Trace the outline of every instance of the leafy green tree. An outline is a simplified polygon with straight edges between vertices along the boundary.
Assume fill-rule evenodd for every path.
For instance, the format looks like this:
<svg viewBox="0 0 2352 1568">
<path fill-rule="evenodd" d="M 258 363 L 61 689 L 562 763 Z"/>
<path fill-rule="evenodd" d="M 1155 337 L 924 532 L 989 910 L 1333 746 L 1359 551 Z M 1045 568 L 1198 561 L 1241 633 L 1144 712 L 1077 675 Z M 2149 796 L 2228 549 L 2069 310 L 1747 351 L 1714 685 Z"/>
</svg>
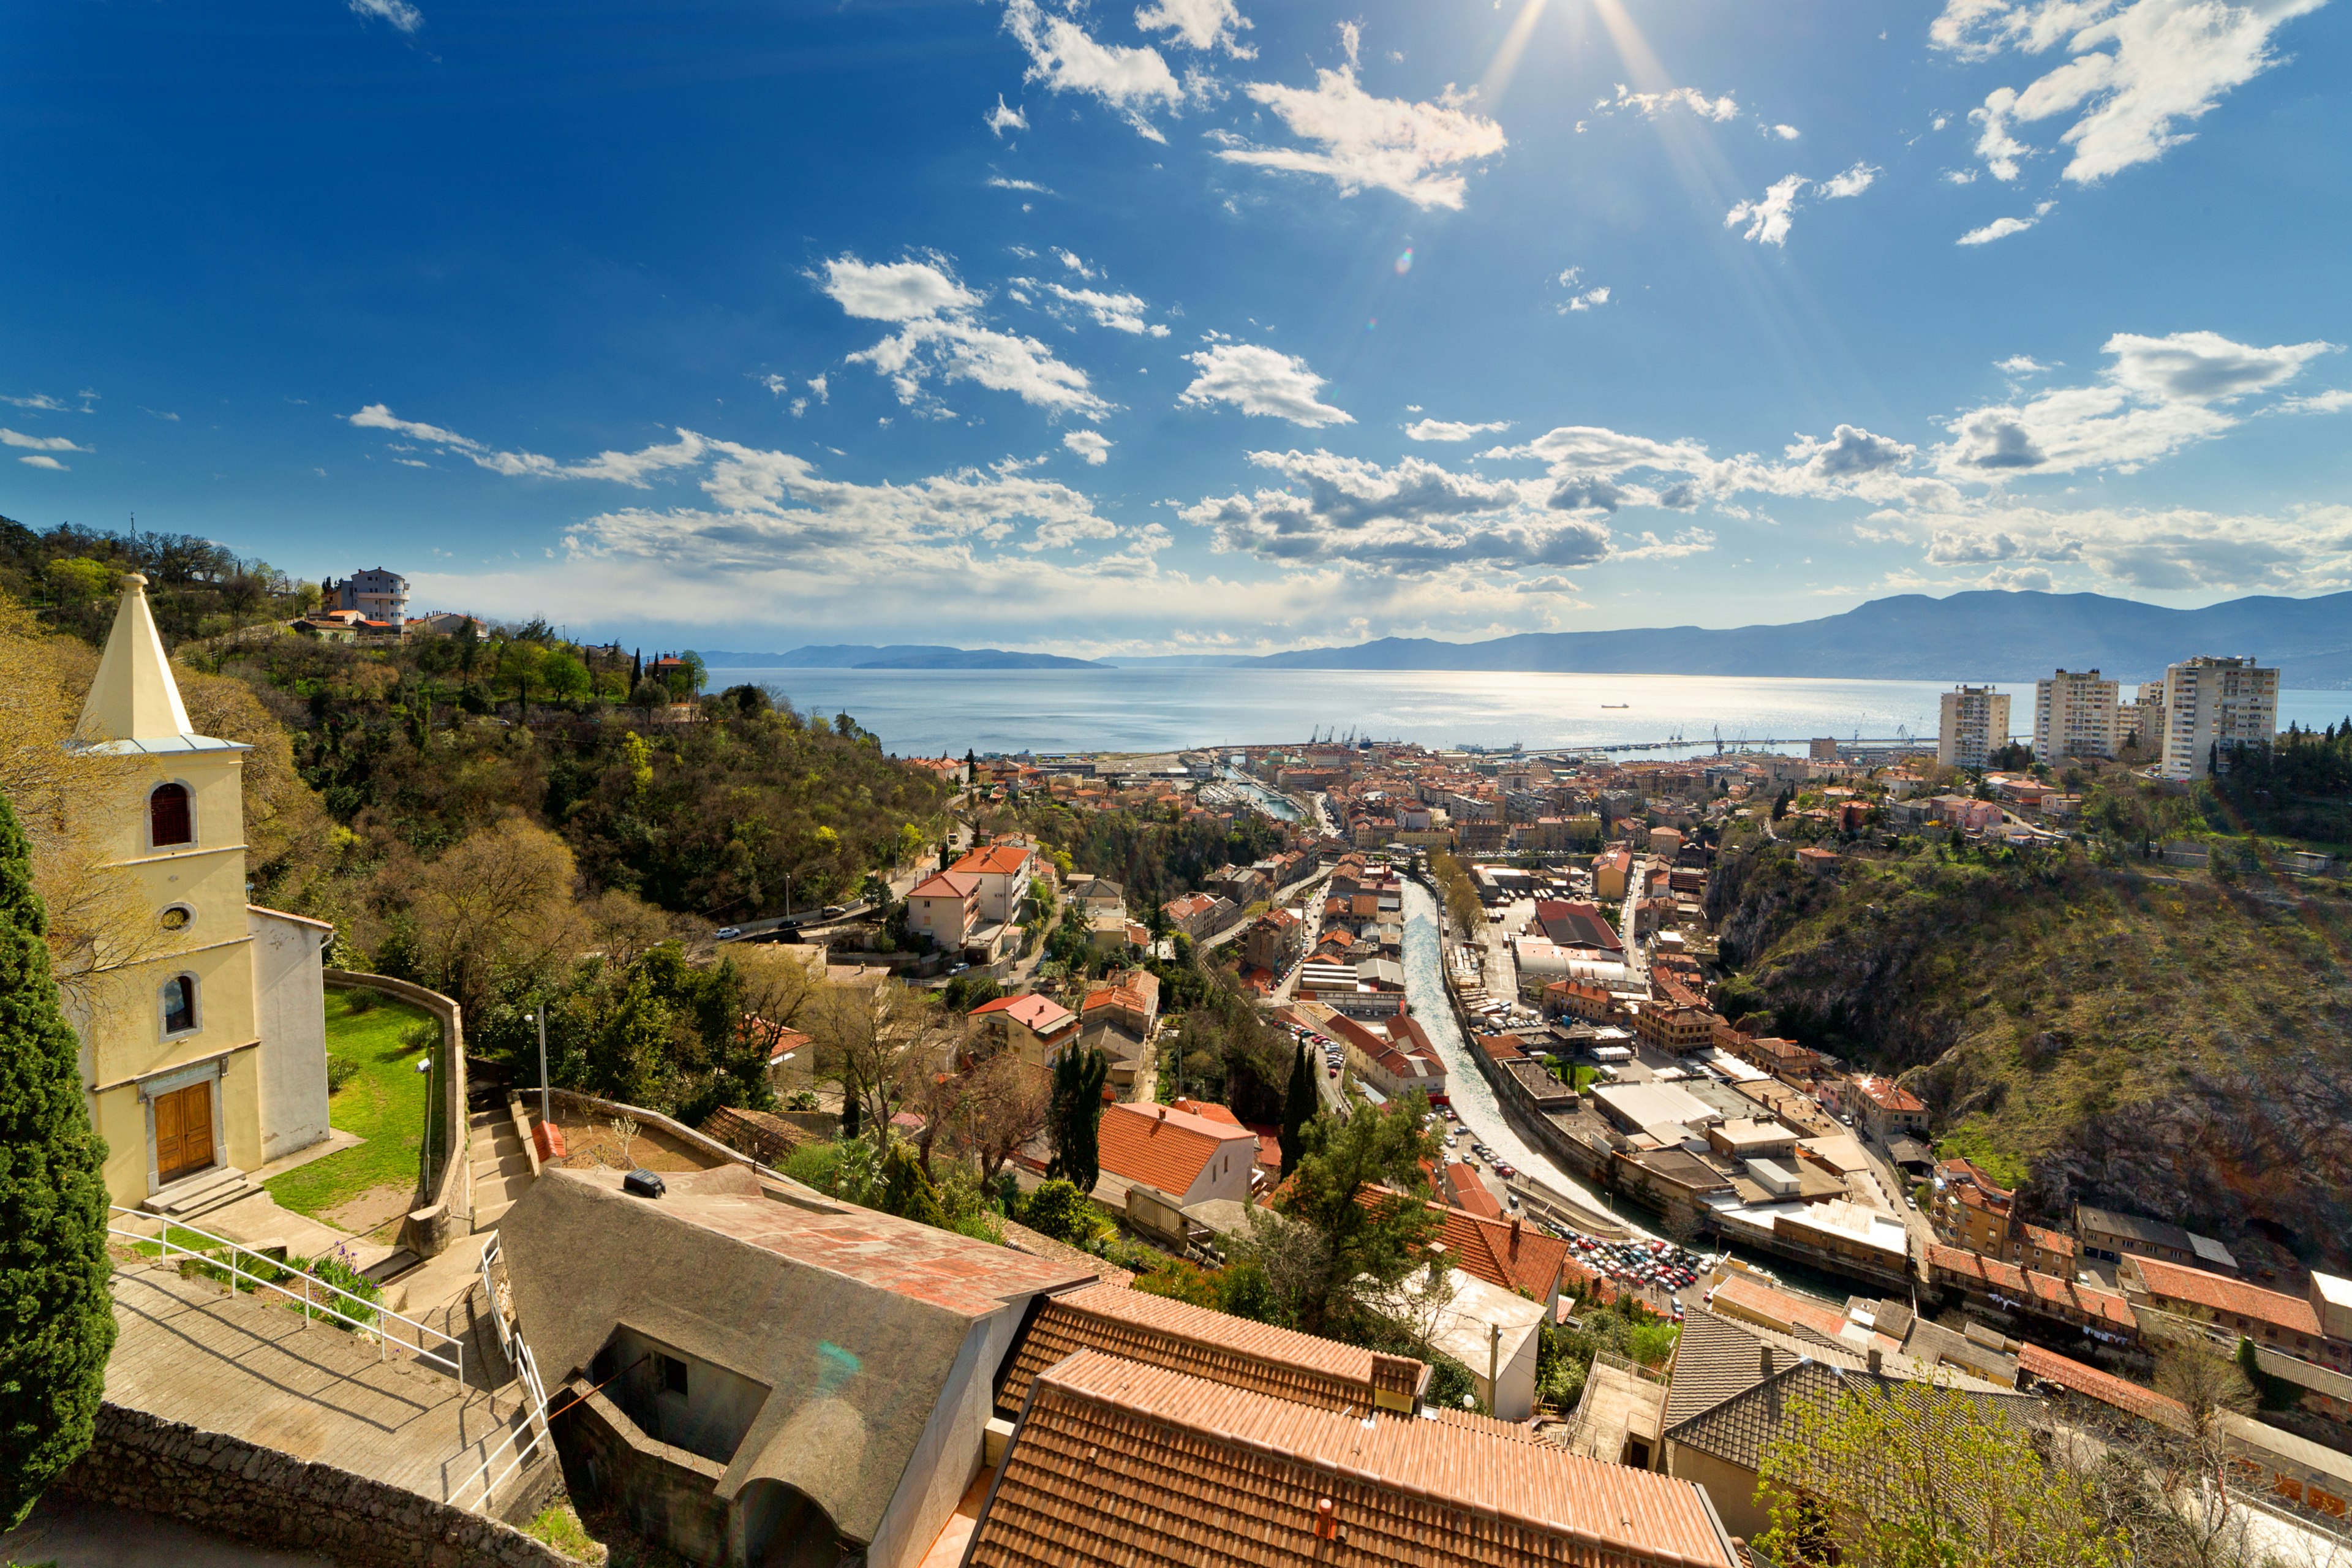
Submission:
<svg viewBox="0 0 2352 1568">
<path fill-rule="evenodd" d="M 591 1038 L 586 1057 L 590 1090 L 598 1096 L 640 1106 L 658 1099 L 673 1026 L 669 1007 L 657 993 L 651 976 L 640 973 L 632 977 L 618 1001 Z"/>
<path fill-rule="evenodd" d="M 1423 1121 L 1427 1100 L 1416 1091 L 1342 1120 L 1318 1116 L 1303 1129 L 1301 1155 L 1276 1201 L 1279 1213 L 1309 1227 L 1323 1242 L 1318 1276 L 1304 1283 L 1299 1316 L 1310 1331 L 1355 1314 L 1367 1299 L 1386 1294 L 1428 1260 L 1426 1248 L 1440 1226 L 1439 1215 L 1427 1205 L 1428 1186 L 1421 1163 L 1441 1157 L 1442 1142 Z"/>
<path fill-rule="evenodd" d="M 1292 1069 L 1287 1085 L 1279 1136 L 1283 1173 L 1286 1175 L 1295 1170 L 1304 1151 L 1304 1131 L 1318 1109 L 1318 1095 L 1311 1064 L 1305 1044 L 1299 1043 L 1295 1049 Z"/>
<path fill-rule="evenodd" d="M 48 1481 L 89 1447 L 103 1387 L 104 1368 L 115 1337 L 107 1248 L 108 1194 L 101 1176 L 106 1148 L 89 1121 L 79 1067 L 79 1042 L 59 1014 L 43 906 L 32 887 L 29 850 L 12 807 L 0 796 L 0 1531 L 20 1524 Z"/>
<path fill-rule="evenodd" d="M 1055 1063 L 1049 1131 L 1054 1151 L 1047 1175 L 1070 1182 L 1082 1193 L 1091 1193 L 1099 1176 L 1098 1130 L 1103 1109 L 1102 1091 L 1110 1065 L 1107 1054 L 1097 1048 L 1065 1050 Z"/>
<path fill-rule="evenodd" d="M 2107 1521 L 2095 1485 L 2048 1458 L 2033 1427 L 1958 1390 L 1915 1383 L 1876 1383 L 1853 1378 L 1835 1397 L 1794 1399 L 1779 1432 L 1762 1449 L 1758 1493 L 1774 1521 L 1755 1545 L 1783 1568 L 2117 1568 L 2135 1558 L 2124 1532 Z"/>
<path fill-rule="evenodd" d="M 900 1140 L 892 1145 L 883 1162 L 885 1184 L 881 1205 L 886 1212 L 939 1228 L 949 1228 L 948 1216 L 941 1205 L 939 1191 L 924 1169 L 914 1144 Z"/>
</svg>

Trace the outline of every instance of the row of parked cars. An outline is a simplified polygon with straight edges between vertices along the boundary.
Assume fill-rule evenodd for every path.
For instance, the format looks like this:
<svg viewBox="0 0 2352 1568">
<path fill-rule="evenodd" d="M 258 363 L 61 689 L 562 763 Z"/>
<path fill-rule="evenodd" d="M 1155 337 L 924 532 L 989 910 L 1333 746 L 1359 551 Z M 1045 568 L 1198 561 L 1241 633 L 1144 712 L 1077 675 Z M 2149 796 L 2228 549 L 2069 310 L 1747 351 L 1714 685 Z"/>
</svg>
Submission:
<svg viewBox="0 0 2352 1568">
<path fill-rule="evenodd" d="M 1339 1077 L 1344 1065 L 1344 1052 L 1338 1044 L 1317 1031 L 1295 1026 L 1289 1031 L 1297 1041 L 1314 1047 L 1321 1052 L 1327 1066 L 1328 1076 L 1335 1079 Z"/>
</svg>

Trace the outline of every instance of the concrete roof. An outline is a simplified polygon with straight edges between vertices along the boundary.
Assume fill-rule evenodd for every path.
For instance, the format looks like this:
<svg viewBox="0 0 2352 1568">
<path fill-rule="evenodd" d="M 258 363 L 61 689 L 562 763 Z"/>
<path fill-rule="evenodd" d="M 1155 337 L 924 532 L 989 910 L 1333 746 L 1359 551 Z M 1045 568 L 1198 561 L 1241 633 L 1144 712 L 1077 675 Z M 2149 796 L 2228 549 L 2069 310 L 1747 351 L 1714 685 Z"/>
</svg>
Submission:
<svg viewBox="0 0 2352 1568">
<path fill-rule="evenodd" d="M 1034 1296 L 1092 1281 L 1089 1271 L 798 1191 L 782 1199 L 740 1167 L 667 1174 L 667 1194 L 646 1200 L 621 1192 L 622 1173 L 549 1168 L 501 1220 L 501 1243 L 520 1321 L 550 1382 L 585 1369 L 619 1325 L 727 1369 L 772 1390 L 717 1486 L 730 1499 L 755 1478 L 781 1479 L 814 1500 L 844 1537 L 870 1542 L 905 1475 L 976 1323 L 1003 1312 L 1022 1313 Z"/>
</svg>

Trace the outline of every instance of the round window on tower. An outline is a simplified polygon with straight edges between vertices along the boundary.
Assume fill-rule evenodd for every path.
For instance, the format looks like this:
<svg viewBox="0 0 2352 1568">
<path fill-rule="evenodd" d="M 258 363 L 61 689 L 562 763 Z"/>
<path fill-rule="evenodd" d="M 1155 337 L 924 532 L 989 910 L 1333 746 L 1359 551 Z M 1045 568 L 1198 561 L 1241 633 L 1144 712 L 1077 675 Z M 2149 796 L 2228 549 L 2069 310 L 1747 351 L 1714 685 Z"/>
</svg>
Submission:
<svg viewBox="0 0 2352 1568">
<path fill-rule="evenodd" d="M 160 916 L 160 922 L 163 930 L 170 932 L 178 932 L 185 930 L 192 924 L 194 917 L 192 910 L 184 904 L 176 904 L 164 910 Z"/>
</svg>

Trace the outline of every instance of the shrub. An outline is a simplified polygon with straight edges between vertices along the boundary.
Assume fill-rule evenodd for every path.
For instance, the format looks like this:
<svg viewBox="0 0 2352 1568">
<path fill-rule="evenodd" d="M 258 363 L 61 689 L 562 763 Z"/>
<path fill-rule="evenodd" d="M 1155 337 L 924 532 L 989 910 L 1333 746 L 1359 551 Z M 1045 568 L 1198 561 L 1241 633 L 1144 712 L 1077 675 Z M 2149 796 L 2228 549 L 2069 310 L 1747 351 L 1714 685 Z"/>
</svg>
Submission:
<svg viewBox="0 0 2352 1568">
<path fill-rule="evenodd" d="M 1102 1230 L 1105 1222 L 1086 1194 L 1070 1182 L 1057 1179 L 1045 1182 L 1029 1197 L 1020 1216 L 1022 1223 L 1051 1238 L 1080 1246 Z"/>
<path fill-rule="evenodd" d="M 327 1058 L 327 1079 L 331 1095 L 340 1092 L 361 1071 L 361 1064 L 347 1055 L 340 1053 L 330 1053 Z"/>
</svg>

